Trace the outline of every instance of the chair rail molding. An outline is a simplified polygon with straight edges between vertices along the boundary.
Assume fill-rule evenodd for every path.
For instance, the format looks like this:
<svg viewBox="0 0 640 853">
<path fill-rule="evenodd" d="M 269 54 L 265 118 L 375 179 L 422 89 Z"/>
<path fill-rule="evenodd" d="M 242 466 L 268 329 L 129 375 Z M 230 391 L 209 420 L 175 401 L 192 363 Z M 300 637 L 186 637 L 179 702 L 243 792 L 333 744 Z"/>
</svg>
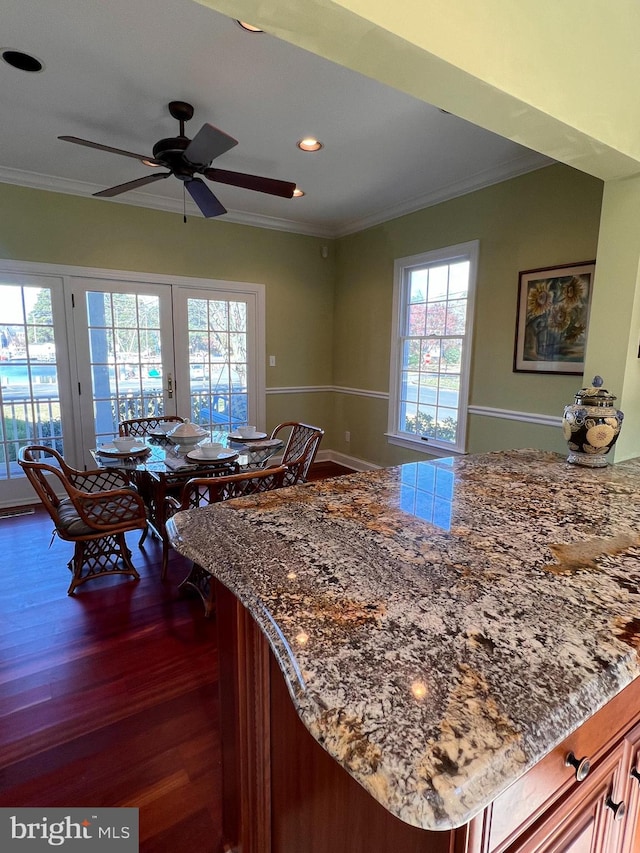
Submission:
<svg viewBox="0 0 640 853">
<path fill-rule="evenodd" d="M 468 413 L 472 415 L 516 421 L 556 428 L 561 426 L 562 420 L 560 415 L 553 415 L 510 410 L 487 406 L 469 405 Z M 355 388 L 335 385 L 319 385 L 317 386 L 300 386 L 270 387 L 266 388 L 266 394 L 293 394 L 326 392 L 365 397 L 385 400 L 389 400 L 389 392 Z"/>
<path fill-rule="evenodd" d="M 267 394 L 284 394 L 305 393 L 328 392 L 339 393 L 387 400 L 389 397 L 389 392 L 375 391 L 331 385 L 321 385 L 319 386 L 298 386 L 276 387 L 269 387 L 265 390 Z"/>
<path fill-rule="evenodd" d="M 562 421 L 561 416 L 525 412 L 482 406 L 470 405 L 468 408 L 468 413 L 473 415 L 497 418 L 505 420 L 510 420 L 557 428 L 561 425 Z"/>
</svg>

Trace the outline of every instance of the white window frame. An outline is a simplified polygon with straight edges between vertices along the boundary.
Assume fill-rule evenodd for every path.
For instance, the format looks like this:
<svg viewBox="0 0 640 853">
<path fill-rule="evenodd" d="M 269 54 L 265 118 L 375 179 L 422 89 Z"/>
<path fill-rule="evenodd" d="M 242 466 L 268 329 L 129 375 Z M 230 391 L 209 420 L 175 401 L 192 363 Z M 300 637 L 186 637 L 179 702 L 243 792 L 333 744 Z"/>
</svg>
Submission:
<svg viewBox="0 0 640 853">
<path fill-rule="evenodd" d="M 398 259 L 394 263 L 394 282 L 390 369 L 388 430 L 386 434 L 389 443 L 433 456 L 443 456 L 466 453 L 466 440 L 474 318 L 474 310 L 479 248 L 479 241 L 475 240 Z M 465 333 L 459 336 L 463 338 L 458 406 L 458 418 L 455 444 L 433 438 L 425 439 L 400 430 L 399 424 L 402 362 L 411 272 L 417 269 L 463 260 L 469 261 L 469 273 Z"/>
</svg>

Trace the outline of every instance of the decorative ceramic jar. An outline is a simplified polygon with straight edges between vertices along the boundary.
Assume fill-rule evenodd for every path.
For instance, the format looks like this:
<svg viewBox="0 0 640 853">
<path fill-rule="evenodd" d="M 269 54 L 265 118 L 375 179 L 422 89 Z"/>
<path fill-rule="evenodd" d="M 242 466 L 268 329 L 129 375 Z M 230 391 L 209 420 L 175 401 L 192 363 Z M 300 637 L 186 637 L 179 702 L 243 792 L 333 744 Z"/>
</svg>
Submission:
<svg viewBox="0 0 640 853">
<path fill-rule="evenodd" d="M 620 432 L 624 415 L 613 404 L 616 398 L 603 388 L 603 379 L 599 376 L 595 376 L 590 386 L 582 389 L 576 393 L 574 404 L 565 406 L 562 422 L 563 433 L 569 448 L 567 462 L 591 467 L 602 467 L 607 465 L 606 456 L 615 443 Z"/>
</svg>

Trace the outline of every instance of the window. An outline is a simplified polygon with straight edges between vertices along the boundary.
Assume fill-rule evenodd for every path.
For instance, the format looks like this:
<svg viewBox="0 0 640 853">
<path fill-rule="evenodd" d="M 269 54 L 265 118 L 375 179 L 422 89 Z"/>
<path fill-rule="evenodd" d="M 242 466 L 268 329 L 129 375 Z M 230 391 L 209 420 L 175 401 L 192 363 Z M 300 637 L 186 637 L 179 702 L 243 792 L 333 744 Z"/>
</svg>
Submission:
<svg viewBox="0 0 640 853">
<path fill-rule="evenodd" d="M 478 241 L 462 244 L 396 260 L 395 265 L 394 298 L 391 356 L 389 425 L 388 437 L 391 443 L 440 455 L 444 452 L 465 452 L 465 446 L 474 297 L 478 250 Z"/>
</svg>

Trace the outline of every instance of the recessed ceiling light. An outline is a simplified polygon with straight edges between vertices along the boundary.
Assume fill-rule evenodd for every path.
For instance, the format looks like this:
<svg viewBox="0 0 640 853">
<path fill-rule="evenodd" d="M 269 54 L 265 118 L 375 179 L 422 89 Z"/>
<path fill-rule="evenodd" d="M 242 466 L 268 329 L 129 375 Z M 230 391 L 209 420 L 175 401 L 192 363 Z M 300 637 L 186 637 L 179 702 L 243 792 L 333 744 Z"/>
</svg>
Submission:
<svg viewBox="0 0 640 853">
<path fill-rule="evenodd" d="M 304 191 L 297 187 L 296 187 L 293 192 L 293 198 L 297 198 L 301 197 L 305 195 Z"/>
<path fill-rule="evenodd" d="M 263 30 L 248 23 L 240 20 L 236 20 L 239 26 L 248 32 L 255 33 L 262 33 Z"/>
<path fill-rule="evenodd" d="M 304 151 L 309 152 L 314 152 L 320 150 L 323 146 L 321 142 L 315 138 L 311 137 L 307 137 L 309 138 L 304 138 L 297 143 L 297 147 Z"/>
<path fill-rule="evenodd" d="M 8 64 L 16 69 L 28 72 L 35 73 L 42 71 L 44 67 L 43 63 L 35 57 L 20 51 L 9 49 L 2 49 L 1 57 Z"/>
</svg>

